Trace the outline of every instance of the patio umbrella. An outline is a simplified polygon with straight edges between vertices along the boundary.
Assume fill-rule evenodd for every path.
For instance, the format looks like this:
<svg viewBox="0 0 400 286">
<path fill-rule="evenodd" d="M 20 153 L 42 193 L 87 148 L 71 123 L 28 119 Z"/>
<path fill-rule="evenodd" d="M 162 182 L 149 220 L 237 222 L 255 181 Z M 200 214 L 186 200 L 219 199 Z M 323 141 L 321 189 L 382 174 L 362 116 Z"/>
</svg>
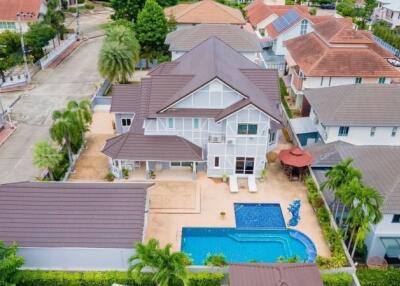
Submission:
<svg viewBox="0 0 400 286">
<path fill-rule="evenodd" d="M 279 158 L 281 162 L 285 165 L 290 166 L 301 168 L 302 167 L 310 166 L 313 162 L 313 158 L 311 154 L 307 151 L 303 150 L 298 147 L 295 147 L 291 149 L 282 150 L 279 154 Z"/>
</svg>

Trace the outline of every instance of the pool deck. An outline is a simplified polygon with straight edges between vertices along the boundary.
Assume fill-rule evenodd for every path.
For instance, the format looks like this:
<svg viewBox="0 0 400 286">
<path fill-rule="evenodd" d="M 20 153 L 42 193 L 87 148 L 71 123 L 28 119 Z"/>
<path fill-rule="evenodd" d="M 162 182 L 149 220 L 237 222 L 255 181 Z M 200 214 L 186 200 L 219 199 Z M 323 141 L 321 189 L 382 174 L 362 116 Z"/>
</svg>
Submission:
<svg viewBox="0 0 400 286">
<path fill-rule="evenodd" d="M 296 199 L 301 199 L 300 222 L 294 229 L 301 231 L 311 238 L 315 244 L 319 255 L 326 257 L 330 256 L 329 248 L 324 238 L 317 219 L 312 208 L 307 199 L 306 187 L 300 182 L 290 182 L 281 169 L 278 161 L 269 165 L 266 181 L 257 183 L 258 193 L 249 193 L 248 188 L 241 188 L 238 193 L 230 194 L 228 184 L 221 181 L 208 178 L 203 174 L 199 174 L 198 179 L 179 188 L 175 188 L 182 182 L 158 182 L 150 190 L 150 209 L 145 236 L 145 241 L 154 238 L 158 239 L 161 245 L 171 243 L 174 250 L 179 250 L 181 246 L 181 239 L 182 227 L 235 227 L 234 203 L 277 203 L 281 205 L 286 225 L 291 217 L 286 208 Z M 220 212 L 226 212 L 225 216 L 221 217 Z"/>
</svg>

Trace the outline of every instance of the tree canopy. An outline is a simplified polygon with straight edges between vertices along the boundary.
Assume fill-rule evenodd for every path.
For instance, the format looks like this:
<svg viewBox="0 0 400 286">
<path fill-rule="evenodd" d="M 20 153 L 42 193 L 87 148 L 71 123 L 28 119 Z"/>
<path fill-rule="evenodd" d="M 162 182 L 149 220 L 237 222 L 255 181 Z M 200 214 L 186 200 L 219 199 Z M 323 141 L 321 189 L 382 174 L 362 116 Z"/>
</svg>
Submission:
<svg viewBox="0 0 400 286">
<path fill-rule="evenodd" d="M 56 36 L 57 32 L 53 27 L 48 24 L 41 22 L 30 24 L 28 32 L 25 33 L 24 36 L 29 52 L 33 57 L 35 61 L 39 59 L 44 56 L 43 47 L 48 45 L 51 40 Z"/>
<path fill-rule="evenodd" d="M 129 21 L 136 21 L 137 16 L 139 12 L 143 7 L 145 3 L 145 0 L 110 0 L 111 6 L 114 10 L 115 11 L 112 17 L 114 20 L 121 19 L 125 19 Z"/>
<path fill-rule="evenodd" d="M 16 285 L 17 280 L 18 276 L 18 270 L 24 263 L 24 259 L 20 256 L 17 255 L 17 245 L 15 244 L 8 246 L 2 241 L 0 241 L 0 286 L 11 286 Z"/>
<path fill-rule="evenodd" d="M 56 168 L 63 158 L 62 154 L 46 140 L 42 140 L 35 143 L 33 150 L 33 162 L 35 166 L 41 169 L 47 169 L 51 180 L 54 180 L 54 169 Z"/>
<path fill-rule="evenodd" d="M 6 30 L 0 34 L 0 75 L 4 81 L 6 71 L 12 67 L 22 62 L 22 52 L 20 44 L 20 39 L 18 33 Z"/>
</svg>

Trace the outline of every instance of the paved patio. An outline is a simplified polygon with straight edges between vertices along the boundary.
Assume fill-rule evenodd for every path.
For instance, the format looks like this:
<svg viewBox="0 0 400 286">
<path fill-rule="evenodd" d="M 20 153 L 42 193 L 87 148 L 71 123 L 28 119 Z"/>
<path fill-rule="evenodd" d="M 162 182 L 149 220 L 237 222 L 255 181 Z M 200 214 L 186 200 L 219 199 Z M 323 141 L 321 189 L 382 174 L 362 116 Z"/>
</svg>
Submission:
<svg viewBox="0 0 400 286">
<path fill-rule="evenodd" d="M 168 206 L 172 202 L 176 201 L 176 205 L 184 205 L 188 210 L 187 206 L 194 205 L 196 196 L 183 196 L 181 191 L 174 192 L 170 189 L 166 190 L 165 197 L 160 195 L 164 189 L 162 183 L 157 182 L 155 186 L 150 189 L 150 209 L 147 228 L 145 235 L 145 240 L 152 238 L 158 239 L 162 245 L 172 243 L 174 250 L 180 250 L 182 227 L 235 227 L 234 209 L 233 204 L 236 202 L 241 202 L 280 203 L 286 223 L 290 219 L 290 215 L 286 208 L 296 199 L 300 199 L 302 204 L 300 212 L 301 219 L 299 224 L 295 229 L 302 231 L 310 237 L 315 244 L 319 255 L 329 257 L 330 255 L 329 247 L 323 237 L 318 221 L 310 204 L 308 203 L 306 189 L 303 183 L 299 182 L 290 182 L 284 174 L 278 162 L 269 165 L 267 179 L 263 182 L 257 182 L 258 193 L 249 193 L 246 188 L 240 189 L 239 193 L 233 194 L 229 192 L 228 184 L 207 178 L 204 174 L 200 174 L 198 180 L 195 181 L 196 189 L 200 191 L 199 198 L 200 211 L 187 212 L 183 214 L 175 208 L 167 212 Z M 157 209 L 165 203 L 166 208 L 161 214 Z M 226 212 L 225 218 L 220 217 L 220 212 Z M 157 204 L 157 208 L 153 207 Z"/>
</svg>

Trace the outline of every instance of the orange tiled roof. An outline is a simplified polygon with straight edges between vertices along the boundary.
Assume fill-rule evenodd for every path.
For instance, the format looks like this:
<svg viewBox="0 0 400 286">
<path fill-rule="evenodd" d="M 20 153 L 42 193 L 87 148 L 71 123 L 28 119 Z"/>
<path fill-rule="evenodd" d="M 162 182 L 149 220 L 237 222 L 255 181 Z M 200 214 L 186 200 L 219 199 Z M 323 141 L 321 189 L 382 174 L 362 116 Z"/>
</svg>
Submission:
<svg viewBox="0 0 400 286">
<path fill-rule="evenodd" d="M 34 13 L 34 17 L 27 19 L 20 19 L 26 21 L 35 21 L 37 18 L 40 11 L 41 3 L 42 5 L 42 0 L 0 0 L 0 21 L 17 21 L 17 16 L 15 15 L 19 12 L 30 12 Z"/>
<path fill-rule="evenodd" d="M 229 7 L 211 0 L 204 0 L 189 4 L 180 4 L 170 7 L 164 9 L 165 14 L 168 16 L 174 16 L 177 23 L 188 24 L 245 24 L 246 22 L 240 10 Z"/>
<path fill-rule="evenodd" d="M 383 77 L 400 78 L 400 72 L 390 65 L 382 56 L 377 54 L 368 44 L 361 46 L 360 45 L 334 46 L 330 45 L 314 32 L 295 38 L 285 42 L 285 45 L 290 55 L 306 76 L 322 76 L 379 77 Z"/>
</svg>

